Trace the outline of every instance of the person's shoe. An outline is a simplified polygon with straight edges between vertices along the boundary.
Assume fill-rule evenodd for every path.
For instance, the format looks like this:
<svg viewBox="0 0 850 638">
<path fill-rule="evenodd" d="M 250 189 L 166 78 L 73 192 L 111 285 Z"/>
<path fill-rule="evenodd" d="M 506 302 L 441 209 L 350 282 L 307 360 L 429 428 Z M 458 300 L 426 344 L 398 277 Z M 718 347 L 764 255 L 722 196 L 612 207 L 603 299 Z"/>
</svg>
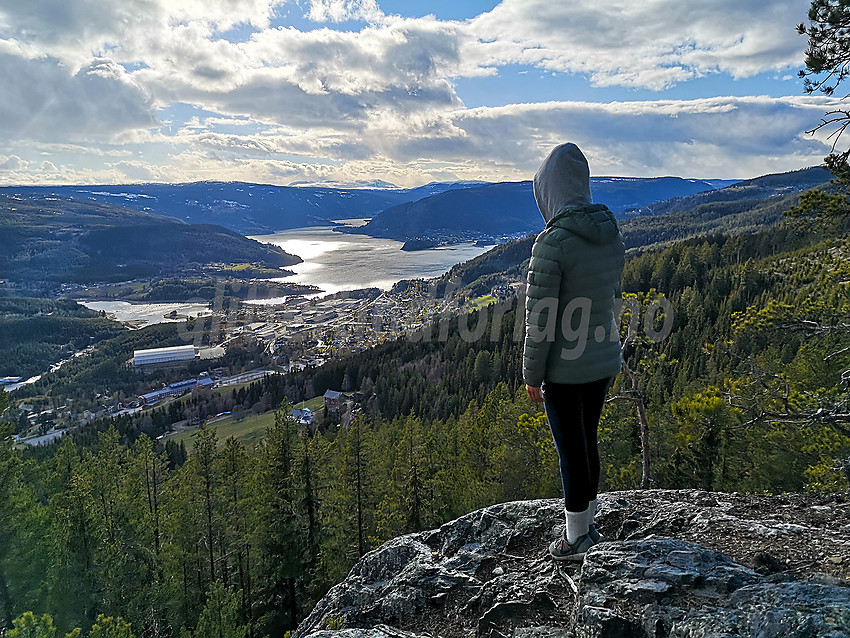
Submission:
<svg viewBox="0 0 850 638">
<path fill-rule="evenodd" d="M 602 542 L 606 540 L 604 536 L 600 534 L 595 524 L 591 524 L 588 531 L 588 535 L 594 544 Z"/>
<path fill-rule="evenodd" d="M 561 561 L 582 561 L 587 550 L 595 544 L 593 540 L 586 534 L 576 539 L 575 543 L 569 543 L 564 535 L 557 540 L 553 541 L 549 546 L 549 551 L 553 559 Z"/>
</svg>

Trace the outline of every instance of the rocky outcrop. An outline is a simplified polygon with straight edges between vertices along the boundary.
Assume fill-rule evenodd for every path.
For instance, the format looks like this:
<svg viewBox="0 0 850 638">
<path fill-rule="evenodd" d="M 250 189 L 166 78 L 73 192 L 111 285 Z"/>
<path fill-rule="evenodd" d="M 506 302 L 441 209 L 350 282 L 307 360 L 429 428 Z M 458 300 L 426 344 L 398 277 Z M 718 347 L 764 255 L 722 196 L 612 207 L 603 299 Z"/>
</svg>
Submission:
<svg viewBox="0 0 850 638">
<path fill-rule="evenodd" d="M 607 540 L 592 548 L 581 565 L 551 561 L 545 543 L 563 530 L 562 502 L 554 499 L 499 504 L 468 514 L 435 530 L 395 538 L 362 558 L 342 582 L 330 590 L 296 631 L 293 638 L 404 638 L 476 636 L 526 638 L 581 636 L 598 638 L 729 636 L 850 638 L 850 500 L 846 495 L 817 499 L 799 494 L 768 497 L 708 493 L 693 490 L 649 491 L 602 494 L 598 523 Z"/>
</svg>

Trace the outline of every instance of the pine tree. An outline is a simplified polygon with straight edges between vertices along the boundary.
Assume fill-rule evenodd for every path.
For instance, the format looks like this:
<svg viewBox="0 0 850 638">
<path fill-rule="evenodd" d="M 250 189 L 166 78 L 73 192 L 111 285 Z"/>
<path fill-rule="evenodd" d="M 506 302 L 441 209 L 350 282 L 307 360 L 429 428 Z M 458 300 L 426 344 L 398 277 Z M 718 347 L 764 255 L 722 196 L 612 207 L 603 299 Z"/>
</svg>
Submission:
<svg viewBox="0 0 850 638">
<path fill-rule="evenodd" d="M 222 578 L 226 587 L 232 579 L 235 585 L 241 593 L 242 615 L 248 621 L 249 635 L 253 635 L 253 606 L 251 568 L 251 549 L 249 533 L 250 505 L 249 501 L 255 478 L 249 472 L 250 460 L 244 446 L 233 436 L 227 438 L 219 460 L 222 478 L 221 497 L 223 508 L 223 540 L 221 544 L 222 552 L 225 556 L 222 560 Z M 228 555 L 235 564 L 228 568 Z"/>
<path fill-rule="evenodd" d="M 166 579 L 173 627 L 193 627 L 203 606 L 205 591 L 210 582 L 204 578 L 204 565 L 208 559 L 204 550 L 205 526 L 202 485 L 195 468 L 195 460 L 192 456 L 166 484 L 163 507 L 163 543 L 169 549 L 166 553 L 166 569 L 170 577 Z"/>
<path fill-rule="evenodd" d="M 246 638 L 248 627 L 240 621 L 240 597 L 239 593 L 227 587 L 220 581 L 216 581 L 211 585 L 205 606 L 198 619 L 198 624 L 193 638 Z"/>
<path fill-rule="evenodd" d="M 390 480 L 384 484 L 385 494 L 377 509 L 377 538 L 383 541 L 398 535 L 424 529 L 426 520 L 433 520 L 431 514 L 431 505 L 433 497 L 433 486 L 426 460 L 426 453 L 422 433 L 422 425 L 419 418 L 409 415 L 403 422 L 402 437 L 394 448 L 395 452 L 389 476 Z"/>
<path fill-rule="evenodd" d="M 490 380 L 493 372 L 492 367 L 490 353 L 486 350 L 481 350 L 476 356 L 474 366 L 474 377 L 480 382 L 485 383 Z"/>
<path fill-rule="evenodd" d="M 216 465 L 217 455 L 217 437 L 215 429 L 203 426 L 197 431 L 192 460 L 192 466 L 200 480 L 201 493 L 203 500 L 204 534 L 204 543 L 208 553 L 208 566 L 209 582 L 215 582 L 217 573 L 215 555 L 215 546 L 218 535 L 217 523 L 219 519 L 216 494 L 219 479 Z"/>
<path fill-rule="evenodd" d="M 344 576 L 353 563 L 370 549 L 370 538 L 375 532 L 374 512 L 378 501 L 375 486 L 375 472 L 376 452 L 372 427 L 362 414 L 357 414 L 348 429 L 339 429 L 333 445 L 326 450 L 327 459 L 323 460 L 322 501 L 324 505 L 323 524 L 323 540 L 320 558 L 320 578 L 327 584 L 332 584 Z"/>
<path fill-rule="evenodd" d="M 301 532 L 296 506 L 298 495 L 294 469 L 297 438 L 297 424 L 290 414 L 291 405 L 286 400 L 276 412 L 274 425 L 267 430 L 259 468 L 255 507 L 257 512 L 256 544 L 260 551 L 262 582 L 259 593 L 264 632 L 276 634 L 295 627 L 299 618 L 299 589 L 304 587 L 305 565 L 304 537 Z"/>
<path fill-rule="evenodd" d="M 89 638 L 135 638 L 130 624 L 120 617 L 107 616 L 99 614 L 89 633 Z"/>
<path fill-rule="evenodd" d="M 5 634 L 10 638 L 57 638 L 57 629 L 52 618 L 49 614 L 43 614 L 37 617 L 32 611 L 27 611 L 21 616 L 13 621 L 13 628 L 9 629 Z"/>
<path fill-rule="evenodd" d="M 13 603 L 10 593 L 7 572 L 7 562 L 10 552 L 10 542 L 12 534 L 10 509 L 7 505 L 0 508 L 0 604 L 3 610 L 3 626 L 8 629 L 12 628 L 13 615 Z M 12 436 L 13 428 L 9 425 L 0 424 L 0 503 L 8 504 L 13 487 L 17 477 L 18 465 L 18 460 L 12 446 Z M 4 413 L 9 403 L 8 396 L 5 391 L 0 390 L 0 417 Z"/>
</svg>

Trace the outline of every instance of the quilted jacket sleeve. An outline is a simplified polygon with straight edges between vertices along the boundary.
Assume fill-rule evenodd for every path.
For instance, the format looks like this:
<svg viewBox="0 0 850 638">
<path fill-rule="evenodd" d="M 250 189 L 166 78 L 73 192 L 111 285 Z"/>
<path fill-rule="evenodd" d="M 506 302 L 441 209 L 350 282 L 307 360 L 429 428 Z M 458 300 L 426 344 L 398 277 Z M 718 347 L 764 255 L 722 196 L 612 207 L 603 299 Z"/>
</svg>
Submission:
<svg viewBox="0 0 850 638">
<path fill-rule="evenodd" d="M 554 340 L 557 321 L 558 301 L 562 276 L 560 256 L 562 249 L 548 231 L 543 231 L 534 244 L 527 277 L 526 300 L 526 332 L 524 345 L 523 372 L 525 384 L 532 386 L 539 387 L 544 379 L 547 359 Z"/>
</svg>

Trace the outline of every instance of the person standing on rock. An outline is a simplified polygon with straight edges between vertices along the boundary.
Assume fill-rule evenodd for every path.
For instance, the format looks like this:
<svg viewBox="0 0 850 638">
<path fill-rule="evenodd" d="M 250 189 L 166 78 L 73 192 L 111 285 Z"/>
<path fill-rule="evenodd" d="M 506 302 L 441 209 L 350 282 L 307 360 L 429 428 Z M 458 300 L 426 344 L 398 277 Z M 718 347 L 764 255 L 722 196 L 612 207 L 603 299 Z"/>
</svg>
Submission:
<svg viewBox="0 0 850 638">
<path fill-rule="evenodd" d="M 550 544 L 549 551 L 556 560 L 582 560 L 586 551 L 601 538 L 594 524 L 600 471 L 596 432 L 608 388 L 621 366 L 621 350 L 615 312 L 620 296 L 625 247 L 615 217 L 605 205 L 591 203 L 589 168 L 585 156 L 575 144 L 565 143 L 551 150 L 533 179 L 534 197 L 547 225 L 534 242 L 527 278 L 526 303 L 526 332 L 524 346 L 523 373 L 529 399 L 543 403 L 558 455 L 565 501 L 566 526 L 563 536 Z"/>
</svg>

